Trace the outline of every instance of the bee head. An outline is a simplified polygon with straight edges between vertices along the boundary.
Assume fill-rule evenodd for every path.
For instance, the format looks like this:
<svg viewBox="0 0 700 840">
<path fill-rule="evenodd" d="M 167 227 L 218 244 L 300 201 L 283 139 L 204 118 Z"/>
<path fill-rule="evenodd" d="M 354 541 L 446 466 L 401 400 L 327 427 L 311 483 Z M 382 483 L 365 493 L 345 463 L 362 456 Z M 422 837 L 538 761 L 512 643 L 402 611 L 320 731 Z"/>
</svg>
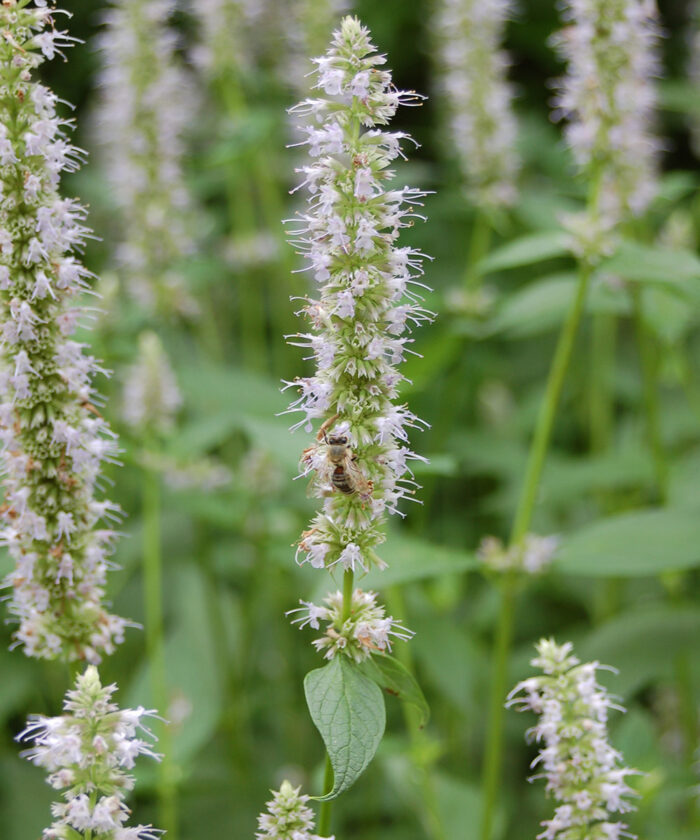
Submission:
<svg viewBox="0 0 700 840">
<path fill-rule="evenodd" d="M 327 439 L 328 444 L 332 446 L 344 446 L 348 444 L 348 439 L 346 435 L 330 435 Z"/>
</svg>

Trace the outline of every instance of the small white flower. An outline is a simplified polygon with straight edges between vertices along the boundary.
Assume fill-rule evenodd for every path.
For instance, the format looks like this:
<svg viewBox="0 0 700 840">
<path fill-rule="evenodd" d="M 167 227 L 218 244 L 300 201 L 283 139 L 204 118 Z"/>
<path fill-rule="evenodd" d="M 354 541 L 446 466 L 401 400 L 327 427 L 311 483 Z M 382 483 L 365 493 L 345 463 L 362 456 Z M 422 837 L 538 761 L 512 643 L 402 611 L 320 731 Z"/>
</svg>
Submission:
<svg viewBox="0 0 700 840">
<path fill-rule="evenodd" d="M 353 593 L 348 617 L 344 617 L 342 592 L 338 591 L 330 594 L 323 600 L 327 606 L 318 606 L 302 600 L 302 606 L 288 612 L 287 615 L 300 614 L 291 621 L 301 628 L 308 626 L 319 630 L 321 621 L 326 622 L 325 634 L 312 643 L 327 659 L 331 659 L 341 652 L 357 662 L 361 662 L 373 653 L 391 652 L 392 637 L 406 641 L 413 637 L 413 632 L 402 626 L 390 616 L 386 617 L 384 608 L 376 603 L 377 593 L 356 589 Z"/>
</svg>

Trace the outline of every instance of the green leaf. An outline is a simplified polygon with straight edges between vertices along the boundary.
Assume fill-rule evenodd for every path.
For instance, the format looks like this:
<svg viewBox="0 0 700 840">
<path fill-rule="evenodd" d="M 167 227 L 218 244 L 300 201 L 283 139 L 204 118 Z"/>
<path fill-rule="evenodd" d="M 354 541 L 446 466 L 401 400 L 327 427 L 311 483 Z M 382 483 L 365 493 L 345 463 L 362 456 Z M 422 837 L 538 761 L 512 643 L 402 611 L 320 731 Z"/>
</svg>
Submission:
<svg viewBox="0 0 700 840">
<path fill-rule="evenodd" d="M 686 297 L 700 298 L 700 259 L 693 253 L 684 249 L 645 245 L 637 242 L 623 241 L 614 255 L 600 265 L 599 273 L 618 275 L 630 281 L 660 285 Z"/>
<path fill-rule="evenodd" d="M 474 554 L 455 548 L 433 544 L 425 541 L 398 535 L 394 533 L 389 535 L 385 544 L 379 547 L 378 554 L 389 567 L 381 571 L 371 571 L 362 581 L 363 588 L 382 588 L 446 574 L 460 573 L 477 567 L 477 561 Z"/>
<path fill-rule="evenodd" d="M 697 641 L 700 637 L 700 613 L 694 608 L 677 609 L 666 606 L 653 605 L 649 608 L 623 614 L 591 632 L 576 644 L 576 653 L 582 661 L 596 660 L 617 669 L 619 673 L 606 677 L 605 672 L 600 672 L 600 679 L 606 682 L 614 693 L 628 697 L 652 682 L 658 680 L 671 679 L 674 675 L 678 655 L 697 656 Z"/>
<path fill-rule="evenodd" d="M 361 670 L 371 679 L 387 692 L 395 696 L 402 702 L 416 709 L 418 713 L 418 724 L 421 729 L 427 724 L 430 714 L 429 706 L 423 692 L 412 673 L 396 658 L 387 654 L 376 654 L 361 664 Z"/>
<path fill-rule="evenodd" d="M 578 282 L 576 276 L 569 272 L 546 276 L 518 290 L 504 298 L 503 304 L 487 326 L 489 334 L 504 333 L 510 337 L 521 338 L 539 334 L 548 330 L 558 329 L 570 307 L 575 295 Z M 607 284 L 598 284 L 592 288 L 587 306 L 588 311 L 592 311 L 615 314 L 625 314 L 629 308 L 628 296 L 621 291 L 613 289 Z"/>
<path fill-rule="evenodd" d="M 645 289 L 643 301 L 643 313 L 644 319 L 660 340 L 668 344 L 677 343 L 689 329 L 697 315 L 696 307 L 689 306 L 687 301 L 668 289 L 657 287 Z"/>
<path fill-rule="evenodd" d="M 172 613 L 178 617 L 165 641 L 164 650 L 169 697 L 189 709 L 185 720 L 171 728 L 171 757 L 180 765 L 187 766 L 216 729 L 223 706 L 221 676 L 219 664 L 216 657 L 217 645 L 213 615 L 216 592 L 200 568 L 191 564 L 170 568 L 169 577 L 172 587 Z M 126 695 L 124 706 L 153 705 L 148 662 L 144 659 L 138 669 Z M 141 772 L 150 773 L 145 767 Z"/>
<path fill-rule="evenodd" d="M 664 80 L 658 83 L 658 88 L 660 92 L 661 106 L 666 110 L 700 117 L 700 101 L 697 95 L 697 86 L 688 79 L 675 79 L 673 80 Z"/>
<path fill-rule="evenodd" d="M 402 584 L 444 575 L 459 574 L 478 567 L 478 562 L 474 554 L 457 548 L 442 546 L 392 532 L 388 535 L 386 543 L 379 546 L 377 556 L 388 565 L 384 570 L 374 569 L 357 580 L 363 589 L 381 589 L 398 584 Z M 314 600 L 319 602 L 328 591 L 334 591 L 341 585 L 339 580 L 326 578 L 319 581 L 314 591 Z"/>
<path fill-rule="evenodd" d="M 641 511 L 614 516 L 588 525 L 563 540 L 554 567 L 561 572 L 581 575 L 631 577 L 657 574 L 700 566 L 700 519 L 695 512 L 669 509 Z"/>
<path fill-rule="evenodd" d="M 385 712 L 384 699 L 380 688 L 345 656 L 339 655 L 323 667 L 309 672 L 304 679 L 305 694 L 310 714 L 324 741 L 334 773 L 334 782 L 332 791 L 316 799 L 323 800 L 334 799 L 353 784 L 369 764 L 375 754 L 385 729 Z"/>
<path fill-rule="evenodd" d="M 544 260 L 567 255 L 571 252 L 571 236 L 561 229 L 523 236 L 492 251 L 487 257 L 477 264 L 477 271 L 482 274 L 534 264 Z"/>
</svg>

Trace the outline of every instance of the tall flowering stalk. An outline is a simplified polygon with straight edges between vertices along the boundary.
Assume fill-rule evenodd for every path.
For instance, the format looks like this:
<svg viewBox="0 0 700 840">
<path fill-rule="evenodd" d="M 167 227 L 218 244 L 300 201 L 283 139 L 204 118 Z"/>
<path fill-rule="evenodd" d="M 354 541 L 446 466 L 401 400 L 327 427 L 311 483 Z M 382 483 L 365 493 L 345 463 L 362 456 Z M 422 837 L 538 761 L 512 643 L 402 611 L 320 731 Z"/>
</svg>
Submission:
<svg viewBox="0 0 700 840">
<path fill-rule="evenodd" d="M 439 56 L 441 83 L 449 110 L 450 144 L 456 155 L 463 174 L 470 201 L 481 210 L 489 211 L 512 204 L 516 197 L 516 179 L 519 167 L 515 146 L 517 127 L 512 108 L 513 90 L 506 78 L 510 63 L 508 56 L 501 47 L 506 20 L 513 14 L 513 0 L 440 0 L 435 15 L 435 25 L 439 42 Z"/>
<path fill-rule="evenodd" d="M 563 17 L 566 26 L 552 41 L 567 65 L 567 74 L 559 81 L 554 116 L 567 119 L 566 136 L 580 171 L 590 180 L 592 196 L 587 213 L 571 224 L 581 254 L 593 263 L 613 247 L 616 232 L 624 229 L 629 234 L 635 219 L 644 213 L 657 190 L 657 158 L 662 144 L 653 133 L 656 93 L 654 80 L 661 70 L 658 48 L 660 29 L 654 0 L 571 0 L 564 6 Z M 612 423 L 611 388 L 607 372 L 613 365 L 615 320 L 599 314 L 593 320 L 590 409 L 592 449 L 601 450 L 608 445 Z M 654 350 L 643 316 L 643 300 L 639 289 L 630 290 L 643 372 L 647 432 L 655 470 L 658 496 L 662 501 L 666 495 L 667 469 L 659 427 Z"/>
<path fill-rule="evenodd" d="M 301 455 L 301 475 L 312 476 L 312 493 L 324 502 L 298 544 L 297 560 L 320 569 L 343 570 L 343 590 L 329 596 L 324 607 L 302 602 L 296 622 L 318 629 L 324 621 L 324 635 L 313 644 L 333 664 L 355 668 L 357 663 L 390 650 L 391 637 L 408 638 L 411 634 L 378 606 L 375 594 L 354 588 L 354 574 L 385 566 L 375 550 L 384 540 L 385 514 L 398 512 L 400 501 L 414 491 L 406 461 L 415 457 L 408 445 L 408 429 L 420 424 L 406 406 L 395 404 L 402 375 L 395 369 L 410 345 L 410 327 L 433 318 L 420 304 L 422 252 L 396 244 L 401 229 L 411 225 L 424 192 L 414 188 L 386 188 L 394 173 L 386 168 L 400 155 L 409 136 L 384 129 L 401 104 L 418 104 L 417 94 L 397 90 L 370 40 L 369 31 L 354 17 L 345 17 L 334 35 L 328 53 L 315 60 L 317 94 L 291 109 L 292 114 L 304 118 L 300 131 L 312 161 L 299 169 L 309 208 L 297 214 L 299 222 L 291 234 L 320 291 L 318 298 L 306 297 L 300 313 L 309 320 L 309 331 L 288 337 L 292 344 L 309 349 L 317 367 L 313 375 L 287 384 L 299 388 L 300 396 L 288 409 L 305 415 L 294 427 L 312 431 L 314 420 L 322 420 L 315 440 Z M 319 828 L 321 834 L 329 833 L 330 805 L 324 801 Z M 333 776 L 329 757 L 326 772 L 326 793 L 330 795 Z"/>
<path fill-rule="evenodd" d="M 43 832 L 43 840 L 157 840 L 163 832 L 148 825 L 126 826 L 130 811 L 125 802 L 125 794 L 133 788 L 135 780 L 127 771 L 133 769 L 137 756 L 144 755 L 159 759 L 152 746 L 154 737 L 143 720 L 154 715 L 154 711 L 141 708 L 121 710 L 111 699 L 117 685 L 102 686 L 96 667 L 88 666 L 85 672 L 77 677 L 75 688 L 67 692 L 64 704 L 64 714 L 56 717 L 37 715 L 30 716 L 26 727 L 17 738 L 21 741 L 33 741 L 33 746 L 23 752 L 22 756 L 49 773 L 48 782 L 55 790 L 62 791 L 63 801 L 52 804 L 53 824 Z"/>
<path fill-rule="evenodd" d="M 117 251 L 117 257 L 131 294 L 146 311 L 190 315 L 197 311 L 178 265 L 193 252 L 192 209 L 182 170 L 183 135 L 195 109 L 187 107 L 193 100 L 190 83 L 176 56 L 177 37 L 169 22 L 175 8 L 174 0 L 113 0 L 105 16 L 105 28 L 100 41 L 104 66 L 101 76 L 101 102 L 99 114 L 99 134 L 104 150 L 108 177 L 121 215 L 121 242 Z"/>
<path fill-rule="evenodd" d="M 66 132 L 71 122 L 57 115 L 57 96 L 33 78 L 38 67 L 74 40 L 55 26 L 61 13 L 41 2 L 6 0 L 0 7 L 0 241 L 0 317 L 2 321 L 2 367 L 0 371 L 0 425 L 5 491 L 0 537 L 17 564 L 4 582 L 11 590 L 9 611 L 20 622 L 14 638 L 28 656 L 97 662 L 122 640 L 126 621 L 108 613 L 103 605 L 105 579 L 115 532 L 103 522 L 118 518 L 118 507 L 94 494 L 103 462 L 113 460 L 116 450 L 115 437 L 93 403 L 98 402 L 91 380 L 95 372 L 103 372 L 85 345 L 71 338 L 83 311 L 78 302 L 91 275 L 71 252 L 81 248 L 90 233 L 85 224 L 85 211 L 76 200 L 61 198 L 58 191 L 62 171 L 76 171 L 83 153 L 69 142 Z"/>
<path fill-rule="evenodd" d="M 608 743 L 607 723 L 609 709 L 625 712 L 597 681 L 596 672 L 603 667 L 597 662 L 582 664 L 572 653 L 571 642 L 560 646 L 552 640 L 542 639 L 537 646 L 538 655 L 530 664 L 543 670 L 543 675 L 529 678 L 519 683 L 508 696 L 507 706 L 514 706 L 520 711 L 532 711 L 539 715 L 539 722 L 526 733 L 529 739 L 544 744 L 532 765 L 537 771 L 530 781 L 546 778 L 546 790 L 559 804 L 552 819 L 543 822 L 544 831 L 537 836 L 539 840 L 619 840 L 624 837 L 633 838 L 624 823 L 613 820 L 612 814 L 630 812 L 634 807 L 626 800 L 637 794 L 625 782 L 625 777 L 638 772 L 623 766 L 622 755 Z"/>
<path fill-rule="evenodd" d="M 588 198 L 585 212 L 568 220 L 579 262 L 579 275 L 574 297 L 561 329 L 531 445 L 527 467 L 511 533 L 511 545 L 518 545 L 527 535 L 533 516 L 542 474 L 558 406 L 594 268 L 609 251 L 616 231 L 645 209 L 655 190 L 654 163 L 659 144 L 649 130 L 654 97 L 652 78 L 658 67 L 654 49 L 658 33 L 653 0 L 567 0 L 562 9 L 566 26 L 553 40 L 567 62 L 567 76 L 559 82 L 555 116 L 568 118 L 567 137 L 582 175 L 588 180 Z M 494 663 L 484 768 L 485 801 L 481 840 L 490 840 L 501 766 L 503 726 L 502 699 L 506 689 L 507 664 L 512 640 L 516 585 L 513 577 L 502 586 L 500 612 L 494 647 Z M 661 498 L 665 487 L 665 463 L 660 443 L 650 348 L 641 310 L 641 298 L 638 290 L 631 292 L 642 350 L 648 423 Z M 612 325 L 594 321 L 592 370 L 595 383 L 591 394 L 592 412 L 600 412 L 600 379 L 611 362 L 608 356 L 614 345 L 609 334 Z"/>
</svg>

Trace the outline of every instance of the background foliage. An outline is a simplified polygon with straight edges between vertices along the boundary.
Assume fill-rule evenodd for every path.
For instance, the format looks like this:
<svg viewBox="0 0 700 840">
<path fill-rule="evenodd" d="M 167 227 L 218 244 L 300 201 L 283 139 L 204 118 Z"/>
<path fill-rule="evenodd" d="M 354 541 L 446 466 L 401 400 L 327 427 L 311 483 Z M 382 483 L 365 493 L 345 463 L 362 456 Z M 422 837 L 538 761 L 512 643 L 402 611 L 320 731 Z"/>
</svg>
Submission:
<svg viewBox="0 0 700 840">
<path fill-rule="evenodd" d="M 292 481 L 307 434 L 289 435 L 279 383 L 305 372 L 298 351 L 285 346 L 280 333 L 295 331 L 289 296 L 304 289 L 304 275 L 289 275 L 296 262 L 275 219 L 292 215 L 295 151 L 286 149 L 286 109 L 298 97 L 277 74 L 274 58 L 288 49 L 283 39 L 286 11 L 280 2 L 261 63 L 242 79 L 248 111 L 224 114 L 212 96 L 180 103 L 193 114 L 188 179 L 198 202 L 199 255 L 185 266 L 203 315 L 193 323 L 167 322 L 160 330 L 186 401 L 177 428 L 161 445 L 160 458 L 181 464 L 212 457 L 231 469 L 231 482 L 215 492 L 179 488 L 167 474 L 162 483 L 168 668 L 176 729 L 173 743 L 183 840 L 212 836 L 253 837 L 256 813 L 284 775 L 319 790 L 323 751 L 303 699 L 302 675 L 319 664 L 307 636 L 290 626 L 283 613 L 322 588 L 318 575 L 294 564 L 294 544 L 312 509 L 301 482 Z M 336 836 L 409 840 L 436 835 L 419 790 L 428 771 L 445 837 L 471 839 L 478 831 L 479 779 L 497 590 L 478 570 L 474 550 L 487 533 L 506 537 L 557 329 L 572 293 L 573 261 L 551 245 L 559 214 L 576 206 L 582 195 L 558 129 L 548 119 L 549 80 L 562 72 L 546 42 L 558 25 L 553 3 L 529 0 L 509 27 L 524 170 L 520 202 L 499 226 L 486 280 L 494 301 L 479 317 L 454 304 L 453 289 L 462 285 L 473 215 L 443 134 L 440 97 L 399 114 L 394 127 L 411 132 L 423 146 L 401 170 L 400 180 L 435 190 L 427 205 L 428 223 L 410 232 L 411 241 L 433 255 L 428 306 L 441 316 L 415 338 L 419 357 L 406 364 L 405 399 L 433 426 L 413 443 L 431 462 L 420 469 L 422 506 L 413 505 L 386 542 L 387 573 L 362 585 L 380 586 L 392 612 L 417 633 L 408 653 L 431 706 L 431 723 L 410 743 L 401 708 L 388 700 L 387 734 L 369 771 L 338 803 Z M 630 710 L 612 721 L 612 741 L 644 775 L 635 782 L 643 796 L 629 824 L 646 840 L 690 840 L 700 829 L 693 757 L 698 744 L 700 508 L 700 387 L 698 318 L 700 291 L 698 171 L 689 143 L 688 117 L 699 97 L 684 79 L 688 10 L 683 3 L 661 3 L 666 35 L 660 131 L 668 140 L 661 194 L 651 212 L 652 237 L 669 244 L 682 228 L 684 249 L 618 254 L 608 272 L 645 285 L 658 360 L 664 443 L 670 463 L 669 504 L 656 511 L 652 464 L 645 440 L 639 360 L 625 294 L 599 280 L 591 292 L 589 310 L 616 312 L 621 323 L 613 382 L 615 423 L 613 444 L 601 455 L 588 452 L 588 323 L 579 339 L 539 497 L 534 531 L 562 535 L 562 547 L 551 572 L 530 584 L 518 600 L 511 684 L 528 673 L 533 642 L 543 635 L 573 640 L 581 657 L 597 659 L 620 670 L 605 680 Z M 2 739 L 0 743 L 0 822 L 5 840 L 36 838 L 47 823 L 51 792 L 41 772 L 20 759 L 13 739 L 29 711 L 56 714 L 67 684 L 68 670 L 8 653 L 9 627 L 0 641 Z M 101 386 L 108 397 L 105 414 L 122 435 L 124 467 L 112 471 L 113 495 L 128 513 L 110 585 L 116 613 L 143 620 L 141 585 L 143 450 L 119 421 L 119 374 L 132 358 L 141 313 L 118 293 L 87 337 L 116 376 Z M 93 49 L 103 3 L 65 3 L 74 14 L 71 32 L 87 41 L 47 71 L 58 95 L 77 104 L 77 144 L 91 151 L 91 162 L 66 186 L 91 204 L 91 223 L 100 238 L 89 249 L 87 265 L 109 279 L 114 210 L 91 138 L 98 58 Z M 434 92 L 428 3 L 356 2 L 355 9 L 389 59 L 398 87 Z M 534 750 L 524 743 L 525 717 L 509 713 L 499 829 L 510 840 L 533 837 L 551 808 L 538 784 L 525 783 Z M 149 690 L 142 634 L 136 630 L 102 668 L 104 680 L 119 682 L 121 704 L 148 705 Z M 232 253 L 232 230 L 239 246 L 246 229 L 240 209 L 242 200 L 252 204 L 256 228 L 277 244 L 277 256 L 250 266 Z M 142 770 L 134 809 L 139 821 L 155 821 L 152 768 Z M 500 248 L 525 234 L 541 234 L 523 254 Z M 196 34 L 192 21 L 182 13 L 183 52 Z M 259 173 L 274 192 L 266 199 Z"/>
</svg>

